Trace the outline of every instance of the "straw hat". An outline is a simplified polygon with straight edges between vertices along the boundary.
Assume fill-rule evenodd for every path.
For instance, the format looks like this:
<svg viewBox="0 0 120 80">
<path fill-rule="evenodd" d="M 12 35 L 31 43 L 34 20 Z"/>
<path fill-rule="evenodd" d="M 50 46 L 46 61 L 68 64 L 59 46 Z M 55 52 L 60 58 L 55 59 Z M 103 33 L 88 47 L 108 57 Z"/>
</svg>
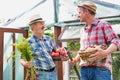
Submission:
<svg viewBox="0 0 120 80">
<path fill-rule="evenodd" d="M 93 12 L 96 13 L 97 6 L 93 3 L 89 1 L 87 1 L 79 5 L 78 6 L 78 7 L 82 7 L 88 9 Z"/>
<path fill-rule="evenodd" d="M 28 24 L 30 25 L 37 22 L 44 22 L 46 20 L 43 20 L 41 16 L 39 15 L 41 14 L 36 14 L 32 16 L 31 16 L 29 20 L 29 23 Z"/>
</svg>

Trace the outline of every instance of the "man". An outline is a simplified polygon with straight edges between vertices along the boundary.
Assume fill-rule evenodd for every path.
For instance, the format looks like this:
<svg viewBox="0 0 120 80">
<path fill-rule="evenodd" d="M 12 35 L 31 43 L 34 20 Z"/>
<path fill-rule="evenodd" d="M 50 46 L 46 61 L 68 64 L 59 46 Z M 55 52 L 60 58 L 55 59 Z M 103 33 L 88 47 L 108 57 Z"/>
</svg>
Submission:
<svg viewBox="0 0 120 80">
<path fill-rule="evenodd" d="M 111 80 L 112 64 L 111 53 L 119 49 L 120 51 L 120 42 L 118 37 L 114 32 L 110 24 L 97 18 L 95 18 L 96 11 L 97 7 L 94 3 L 90 2 L 86 1 L 88 2 L 81 3 L 83 4 L 78 5 L 78 17 L 80 18 L 80 22 L 85 22 L 85 26 L 81 29 L 80 36 L 80 46 L 81 44 L 80 50 L 82 50 L 91 46 L 95 45 L 99 45 L 104 44 L 108 46 L 109 47 L 105 50 L 104 50 L 100 48 L 96 48 L 97 52 L 93 54 L 91 54 L 87 60 L 87 61 L 82 60 L 79 54 L 72 60 L 74 61 L 70 61 L 70 63 L 73 67 L 79 60 L 80 62 L 80 67 L 81 65 L 80 74 L 80 80 Z"/>
<path fill-rule="evenodd" d="M 33 33 L 34 34 L 30 37 L 29 41 L 31 48 L 32 46 L 32 51 L 34 59 L 33 61 L 28 62 L 23 59 L 21 59 L 21 61 L 22 65 L 28 68 L 30 68 L 34 66 L 34 67 L 37 71 L 38 74 L 37 79 L 38 80 L 57 80 L 57 76 L 55 66 L 55 64 L 51 56 L 51 54 L 53 50 L 57 50 L 59 47 L 52 38 L 46 35 L 44 35 L 45 21 L 41 18 L 39 14 L 35 15 L 33 15 L 30 19 L 29 25 Z M 66 59 L 61 59 L 64 60 Z"/>
</svg>

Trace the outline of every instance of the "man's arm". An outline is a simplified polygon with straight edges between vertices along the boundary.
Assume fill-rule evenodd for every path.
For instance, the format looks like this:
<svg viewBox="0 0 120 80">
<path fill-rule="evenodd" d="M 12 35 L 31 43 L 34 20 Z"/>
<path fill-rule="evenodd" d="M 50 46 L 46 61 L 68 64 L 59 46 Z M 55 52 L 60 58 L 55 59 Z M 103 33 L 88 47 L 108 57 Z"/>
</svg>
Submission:
<svg viewBox="0 0 120 80">
<path fill-rule="evenodd" d="M 117 51 L 117 45 L 113 43 L 105 50 L 106 54 L 110 54 L 114 52 L 115 51 Z"/>
</svg>

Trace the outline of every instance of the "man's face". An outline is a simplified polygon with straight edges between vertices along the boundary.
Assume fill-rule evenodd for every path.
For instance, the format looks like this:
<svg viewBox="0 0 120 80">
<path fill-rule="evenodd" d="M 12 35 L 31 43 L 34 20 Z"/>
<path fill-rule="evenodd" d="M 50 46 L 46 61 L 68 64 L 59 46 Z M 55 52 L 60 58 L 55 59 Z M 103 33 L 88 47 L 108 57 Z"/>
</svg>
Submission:
<svg viewBox="0 0 120 80">
<path fill-rule="evenodd" d="M 78 7 L 78 18 L 80 18 L 80 22 L 86 22 L 87 16 L 87 10 L 84 10 L 80 7 Z"/>
<path fill-rule="evenodd" d="M 37 22 L 33 24 L 33 32 L 41 34 L 45 34 L 44 33 L 45 22 L 41 21 L 43 22 Z"/>
</svg>

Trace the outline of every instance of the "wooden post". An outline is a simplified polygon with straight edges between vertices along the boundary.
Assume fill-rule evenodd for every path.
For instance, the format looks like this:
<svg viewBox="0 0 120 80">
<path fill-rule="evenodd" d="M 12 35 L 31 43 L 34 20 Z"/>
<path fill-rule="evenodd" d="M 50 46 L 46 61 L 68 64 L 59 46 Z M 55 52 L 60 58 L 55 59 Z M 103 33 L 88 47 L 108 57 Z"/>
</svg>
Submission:
<svg viewBox="0 0 120 80">
<path fill-rule="evenodd" d="M 4 35 L 1 29 L 0 30 L 0 47 L 1 45 L 0 52 L 0 80 L 3 80 L 3 49 L 4 45 L 3 47 L 4 40 L 1 40 L 5 37 L 3 37 Z"/>
<path fill-rule="evenodd" d="M 57 70 L 58 80 L 63 80 L 63 66 L 62 61 L 56 61 L 56 66 Z M 54 29 L 54 36 L 55 40 L 60 47 L 62 46 L 62 44 L 59 40 L 58 42 L 58 38 L 61 32 L 61 27 L 59 27 L 55 26 Z"/>
</svg>

